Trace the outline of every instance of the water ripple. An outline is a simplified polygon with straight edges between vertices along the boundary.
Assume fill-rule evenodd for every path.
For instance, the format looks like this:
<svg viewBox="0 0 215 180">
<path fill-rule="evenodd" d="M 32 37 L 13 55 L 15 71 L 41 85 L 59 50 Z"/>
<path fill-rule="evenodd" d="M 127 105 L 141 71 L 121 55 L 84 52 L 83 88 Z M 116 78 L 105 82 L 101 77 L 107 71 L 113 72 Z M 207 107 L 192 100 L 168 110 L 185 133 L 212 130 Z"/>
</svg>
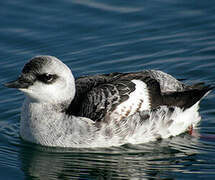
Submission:
<svg viewBox="0 0 215 180">
<path fill-rule="evenodd" d="M 33 56 L 40 54 L 47 54 L 57 56 L 70 66 L 75 76 L 102 73 L 139 71 L 145 69 L 159 69 L 169 73 L 181 79 L 185 79 L 188 83 L 204 81 L 208 84 L 214 84 L 215 55 L 214 51 L 215 39 L 214 31 L 215 27 L 214 18 L 214 1 L 205 0 L 197 3 L 193 0 L 187 1 L 170 0 L 134 1 L 117 1 L 79 0 L 64 0 L 59 2 L 55 0 L 51 3 L 47 1 L 34 2 L 34 1 L 20 0 L 19 2 L 11 1 L 2 1 L 0 15 L 1 24 L 0 35 L 0 84 L 17 78 L 24 64 Z M 161 141 L 137 145 L 126 144 L 120 147 L 87 149 L 59 148 L 51 148 L 43 147 L 22 141 L 19 137 L 19 130 L 20 110 L 24 95 L 14 90 L 9 90 L 0 85 L 0 106 L 1 110 L 0 119 L 0 162 L 2 178 L 23 179 L 25 175 L 27 179 L 71 179 L 178 179 L 215 179 L 214 168 L 215 159 L 214 152 L 215 142 L 214 138 L 215 126 L 214 119 L 215 115 L 214 106 L 215 93 L 211 92 L 202 102 L 200 110 L 202 121 L 194 137 L 187 134 Z"/>
</svg>

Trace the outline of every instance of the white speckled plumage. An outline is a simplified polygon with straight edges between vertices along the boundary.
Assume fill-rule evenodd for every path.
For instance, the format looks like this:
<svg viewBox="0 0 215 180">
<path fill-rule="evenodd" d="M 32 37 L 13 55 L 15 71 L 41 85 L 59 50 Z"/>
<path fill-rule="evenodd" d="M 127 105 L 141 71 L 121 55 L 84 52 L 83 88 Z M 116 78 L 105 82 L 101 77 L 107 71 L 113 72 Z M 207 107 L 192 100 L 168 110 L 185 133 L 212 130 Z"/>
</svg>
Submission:
<svg viewBox="0 0 215 180">
<path fill-rule="evenodd" d="M 122 117 L 126 117 L 134 114 L 138 111 L 150 110 L 151 109 L 149 99 L 149 95 L 147 87 L 147 85 L 143 82 L 139 80 L 132 80 L 132 82 L 136 85 L 135 87 L 135 91 L 134 91 L 130 94 L 128 99 L 117 106 L 117 107 L 110 115 L 110 119 L 112 119 L 115 121 L 119 121 Z"/>
<path fill-rule="evenodd" d="M 17 88 L 26 94 L 26 98 L 22 106 L 20 134 L 24 140 L 43 145 L 49 146 L 72 147 L 99 147 L 116 146 L 128 143 L 143 143 L 155 140 L 161 138 L 167 138 L 171 136 L 175 136 L 186 131 L 191 126 L 196 126 L 201 118 L 198 112 L 199 104 L 201 97 L 189 107 L 185 109 L 175 106 L 171 106 L 158 103 L 152 106 L 153 100 L 156 101 L 152 96 L 150 91 L 156 92 L 157 89 L 152 89 L 149 84 L 150 82 L 145 79 L 141 80 L 140 75 L 132 74 L 132 79 L 127 73 L 124 77 L 122 74 L 110 75 L 110 80 L 102 79 L 103 91 L 99 91 L 100 86 L 93 82 L 87 86 L 93 85 L 88 92 L 83 92 L 89 96 L 95 93 L 100 98 L 107 98 L 107 101 L 101 102 L 96 99 L 89 97 L 87 102 L 92 99 L 92 103 L 97 103 L 97 110 L 90 113 L 96 113 L 101 111 L 104 115 L 99 120 L 91 119 L 88 117 L 81 117 L 74 113 L 66 113 L 64 109 L 71 107 L 76 107 L 69 105 L 74 98 L 81 99 L 76 92 L 75 84 L 79 86 L 79 90 L 88 91 L 84 88 L 80 89 L 81 85 L 76 83 L 70 69 L 57 58 L 50 56 L 38 56 L 28 63 L 24 68 L 21 76 L 17 81 L 6 84 L 7 87 Z M 143 76 L 149 77 L 149 80 L 154 80 L 159 83 L 160 91 L 166 96 L 172 92 L 182 91 L 189 88 L 189 87 L 167 74 L 160 71 L 151 70 L 142 72 Z M 102 78 L 109 78 L 109 76 L 98 76 L 100 77 L 93 76 L 97 83 Z M 211 88 L 206 88 L 202 96 L 208 92 Z M 163 102 L 163 94 L 157 97 Z M 91 107 L 83 105 L 83 108 L 90 109 Z M 117 94 L 115 100 L 112 93 Z M 91 76 L 87 82 L 89 83 L 92 78 Z M 54 75 L 51 80 L 49 75 Z M 105 106 L 109 111 L 105 112 Z M 119 78 L 123 76 L 123 81 Z M 130 80 L 125 79 L 129 76 Z"/>
</svg>

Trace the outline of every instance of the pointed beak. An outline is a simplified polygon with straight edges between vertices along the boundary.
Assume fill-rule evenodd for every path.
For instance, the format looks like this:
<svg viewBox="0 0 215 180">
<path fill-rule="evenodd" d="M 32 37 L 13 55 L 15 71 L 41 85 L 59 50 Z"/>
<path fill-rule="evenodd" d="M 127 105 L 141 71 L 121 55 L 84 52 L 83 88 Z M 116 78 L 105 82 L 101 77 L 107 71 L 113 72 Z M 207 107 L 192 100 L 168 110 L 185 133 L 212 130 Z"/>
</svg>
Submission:
<svg viewBox="0 0 215 180">
<path fill-rule="evenodd" d="M 8 87 L 9 88 L 25 89 L 26 89 L 30 86 L 33 85 L 33 82 L 28 80 L 29 79 L 26 79 L 21 76 L 22 77 L 20 77 L 16 80 L 5 83 L 4 86 Z"/>
<path fill-rule="evenodd" d="M 22 87 L 21 83 L 17 80 L 13 81 L 11 81 L 4 84 L 4 86 L 8 87 L 9 88 L 21 88 Z"/>
</svg>

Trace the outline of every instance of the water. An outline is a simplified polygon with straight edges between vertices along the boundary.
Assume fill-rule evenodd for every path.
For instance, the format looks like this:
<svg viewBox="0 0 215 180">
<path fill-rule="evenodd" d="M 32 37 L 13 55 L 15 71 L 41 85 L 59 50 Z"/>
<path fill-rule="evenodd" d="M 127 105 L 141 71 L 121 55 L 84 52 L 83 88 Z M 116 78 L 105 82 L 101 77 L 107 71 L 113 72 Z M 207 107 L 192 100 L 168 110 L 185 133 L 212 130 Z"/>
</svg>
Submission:
<svg viewBox="0 0 215 180">
<path fill-rule="evenodd" d="M 209 84 L 214 84 L 215 74 L 215 1 L 206 0 L 202 1 L 170 0 L 144 0 L 126 1 L 81 0 L 43 1 L 22 0 L 18 1 L 0 1 L 0 83 L 15 79 L 28 59 L 35 55 L 46 54 L 56 56 L 65 62 L 73 71 L 75 76 L 101 73 L 138 71 L 144 69 L 159 69 L 171 74 L 189 83 L 193 82 L 204 81 Z M 120 147 L 88 149 L 56 148 L 49 148 L 24 142 L 19 137 L 20 108 L 24 97 L 19 91 L 5 89 L 1 84 L 0 89 L 0 171 L 1 179 L 82 179 L 86 180 L 101 179 L 215 179 L 215 110 L 214 91 L 202 101 L 200 112 L 203 119 L 196 132 L 197 136 L 192 136 L 185 134 L 172 138 L 150 143 L 138 145 L 125 145 Z"/>
</svg>

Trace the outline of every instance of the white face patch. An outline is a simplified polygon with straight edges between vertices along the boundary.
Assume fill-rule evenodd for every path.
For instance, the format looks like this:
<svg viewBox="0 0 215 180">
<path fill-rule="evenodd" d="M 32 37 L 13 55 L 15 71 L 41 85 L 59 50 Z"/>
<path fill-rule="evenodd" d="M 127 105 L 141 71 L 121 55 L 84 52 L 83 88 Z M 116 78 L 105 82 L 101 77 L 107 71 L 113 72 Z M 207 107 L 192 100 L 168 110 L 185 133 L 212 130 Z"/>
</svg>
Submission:
<svg viewBox="0 0 215 180">
<path fill-rule="evenodd" d="M 26 73 L 25 76 L 35 75 L 36 77 L 35 72 L 36 72 L 40 75 L 47 74 L 56 75 L 57 77 L 53 83 L 47 83 L 43 82 L 37 78 L 33 85 L 30 86 L 26 89 L 19 89 L 22 91 L 27 95 L 32 102 L 50 103 L 54 104 L 61 103 L 66 101 L 70 101 L 74 98 L 75 94 L 75 81 L 71 71 L 65 64 L 56 58 L 55 57 L 47 56 L 43 56 L 45 57 L 41 57 L 41 63 L 43 58 L 50 58 L 51 60 L 47 63 L 43 64 L 43 66 L 38 66 L 38 62 L 39 63 L 37 59 L 35 59 L 36 62 L 31 61 L 31 66 L 34 66 L 27 69 L 31 69 L 31 72 Z M 35 68 L 36 70 L 33 69 Z"/>
<path fill-rule="evenodd" d="M 135 85 L 135 91 L 134 91 L 130 94 L 128 99 L 124 102 L 117 106 L 117 108 L 112 112 L 110 116 L 115 120 L 117 120 L 126 117 L 135 113 L 139 111 L 149 110 L 151 109 L 149 93 L 147 87 L 146 83 L 140 80 L 132 80 L 132 81 Z"/>
</svg>

